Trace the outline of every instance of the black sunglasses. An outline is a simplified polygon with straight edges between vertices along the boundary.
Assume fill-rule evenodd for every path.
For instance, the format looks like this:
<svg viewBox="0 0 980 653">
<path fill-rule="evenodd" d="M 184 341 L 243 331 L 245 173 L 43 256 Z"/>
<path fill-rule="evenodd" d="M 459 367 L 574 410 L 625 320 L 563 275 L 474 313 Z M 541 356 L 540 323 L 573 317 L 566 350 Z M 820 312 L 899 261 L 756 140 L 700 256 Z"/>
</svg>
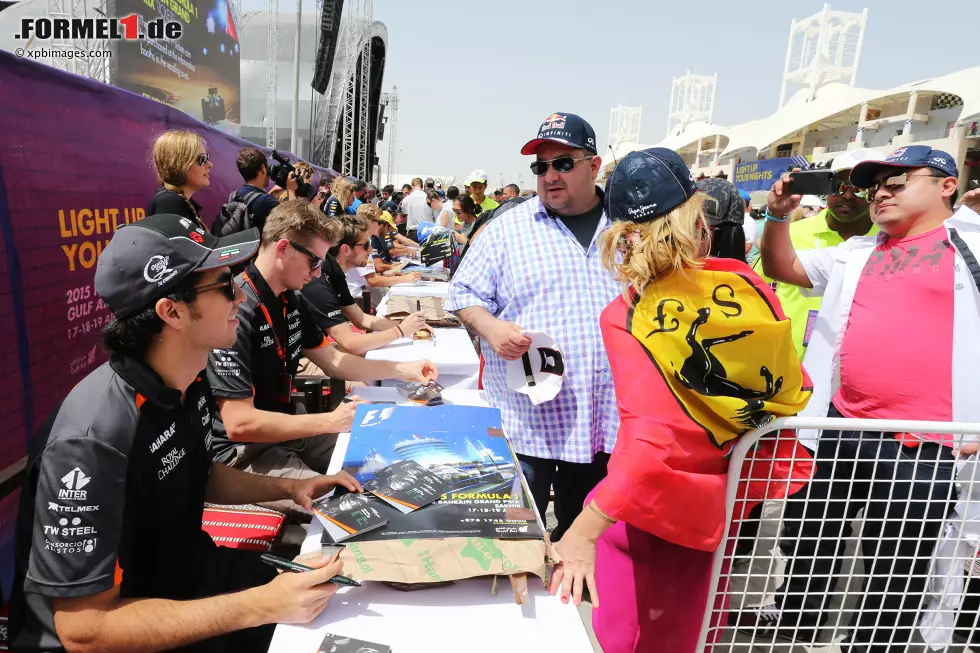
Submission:
<svg viewBox="0 0 980 653">
<path fill-rule="evenodd" d="M 535 161 L 530 164 L 530 169 L 535 176 L 542 176 L 546 174 L 550 164 L 558 173 L 567 173 L 573 170 L 577 162 L 593 159 L 594 155 L 580 158 L 574 158 L 568 155 L 564 155 L 547 161 Z"/>
<path fill-rule="evenodd" d="M 210 161 L 208 153 L 204 153 L 197 155 L 196 160 L 197 165 L 204 166 Z"/>
<path fill-rule="evenodd" d="M 218 281 L 200 286 L 193 287 L 197 293 L 202 293 L 216 290 L 220 290 L 229 301 L 235 301 L 236 290 L 235 290 L 234 275 L 230 274 Z"/>
<path fill-rule="evenodd" d="M 370 251 L 372 247 L 371 243 L 369 242 L 365 242 L 367 243 L 357 243 L 353 246 L 356 248 L 361 247 L 359 248 L 363 248 L 366 251 Z"/>
<path fill-rule="evenodd" d="M 310 271 L 314 271 L 322 267 L 324 260 L 304 247 L 292 241 L 288 241 L 290 246 L 294 249 L 310 258 Z"/>
</svg>

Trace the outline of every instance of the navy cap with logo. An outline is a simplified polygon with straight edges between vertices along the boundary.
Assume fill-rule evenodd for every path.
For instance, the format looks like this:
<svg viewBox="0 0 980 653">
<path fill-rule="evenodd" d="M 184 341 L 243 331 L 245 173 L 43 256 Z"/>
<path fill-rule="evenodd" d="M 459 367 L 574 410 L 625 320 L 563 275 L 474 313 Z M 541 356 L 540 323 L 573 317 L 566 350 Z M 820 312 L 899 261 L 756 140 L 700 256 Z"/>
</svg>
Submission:
<svg viewBox="0 0 980 653">
<path fill-rule="evenodd" d="M 547 142 L 555 142 L 575 148 L 587 150 L 593 154 L 597 154 L 597 149 L 595 133 L 591 125 L 579 116 L 565 112 L 556 112 L 547 117 L 541 124 L 536 137 L 524 145 L 521 151 L 521 155 L 534 155 L 541 144 Z"/>
<path fill-rule="evenodd" d="M 606 183 L 605 195 L 606 213 L 612 221 L 645 222 L 665 215 L 691 198 L 697 191 L 694 179 L 688 167 L 677 153 L 669 149 L 656 147 L 645 150 L 631 152 L 621 159 Z"/>
<path fill-rule="evenodd" d="M 245 262 L 253 256 L 260 243 L 260 232 L 254 228 L 219 238 L 201 228 L 194 221 L 175 215 L 157 214 L 120 228 L 99 257 L 95 277 L 96 290 L 117 319 L 128 317 L 167 295 L 191 274 Z"/>
<path fill-rule="evenodd" d="M 954 159 L 945 151 L 937 150 L 925 145 L 915 145 L 897 148 L 882 161 L 871 160 L 858 163 L 850 172 L 850 182 L 858 188 L 868 188 L 872 186 L 878 174 L 883 170 L 890 168 L 912 168 L 929 167 L 940 171 L 950 177 L 958 177 L 959 173 Z"/>
</svg>

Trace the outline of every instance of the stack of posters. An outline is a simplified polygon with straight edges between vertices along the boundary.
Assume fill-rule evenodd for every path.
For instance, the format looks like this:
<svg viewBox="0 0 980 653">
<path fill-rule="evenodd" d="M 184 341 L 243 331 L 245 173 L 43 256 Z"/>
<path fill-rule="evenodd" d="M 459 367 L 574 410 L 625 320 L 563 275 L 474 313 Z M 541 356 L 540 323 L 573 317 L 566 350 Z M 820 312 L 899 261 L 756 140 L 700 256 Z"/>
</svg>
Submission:
<svg viewBox="0 0 980 653">
<path fill-rule="evenodd" d="M 525 571 L 544 575 L 544 531 L 514 452 L 502 429 L 499 409 L 464 406 L 384 406 L 365 404 L 358 407 L 342 468 L 386 500 L 378 509 L 386 524 L 345 540 L 345 571 L 358 579 L 409 582 L 443 581 L 479 575 Z M 323 545 L 331 544 L 325 536 Z"/>
<path fill-rule="evenodd" d="M 370 494 L 347 493 L 321 499 L 313 503 L 313 512 L 324 527 L 325 534 L 336 544 L 355 536 L 384 526 L 387 522 L 380 512 L 381 502 Z"/>
</svg>

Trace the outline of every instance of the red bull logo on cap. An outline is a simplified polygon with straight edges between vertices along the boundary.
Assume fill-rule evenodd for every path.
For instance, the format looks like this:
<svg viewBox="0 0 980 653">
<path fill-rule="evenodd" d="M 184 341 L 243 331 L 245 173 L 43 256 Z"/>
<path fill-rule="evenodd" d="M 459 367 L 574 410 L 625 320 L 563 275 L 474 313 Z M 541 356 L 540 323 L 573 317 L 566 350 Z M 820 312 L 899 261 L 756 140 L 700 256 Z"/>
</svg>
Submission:
<svg viewBox="0 0 980 653">
<path fill-rule="evenodd" d="M 540 129 L 562 129 L 565 127 L 565 123 L 567 116 L 555 113 L 553 113 L 544 120 Z"/>
<path fill-rule="evenodd" d="M 891 153 L 885 160 L 887 161 L 891 161 L 899 159 L 905 154 L 907 148 L 901 147 Z"/>
</svg>

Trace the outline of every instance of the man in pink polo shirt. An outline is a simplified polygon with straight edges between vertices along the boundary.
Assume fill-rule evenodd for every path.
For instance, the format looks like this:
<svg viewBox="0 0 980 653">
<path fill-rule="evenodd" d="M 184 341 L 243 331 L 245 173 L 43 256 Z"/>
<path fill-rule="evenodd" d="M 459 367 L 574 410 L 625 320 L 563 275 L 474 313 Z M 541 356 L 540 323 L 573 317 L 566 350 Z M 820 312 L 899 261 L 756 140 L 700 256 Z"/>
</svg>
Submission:
<svg viewBox="0 0 980 653">
<path fill-rule="evenodd" d="M 958 170 L 948 153 L 921 146 L 899 148 L 883 161 L 866 161 L 854 167 L 849 178 L 854 186 L 866 189 L 879 235 L 855 237 L 834 248 L 794 252 L 786 218 L 801 200 L 790 192 L 788 174 L 775 184 L 770 195 L 761 249 L 764 271 L 775 280 L 800 286 L 805 293 L 824 297 L 804 361 L 815 391 L 803 415 L 894 420 L 980 421 L 976 399 L 980 381 L 972 370 L 980 356 L 980 292 L 980 217 L 966 205 L 955 211 Z M 898 653 L 908 648 L 923 600 L 929 563 L 944 522 L 955 501 L 953 438 L 933 433 L 877 433 L 824 430 L 816 444 L 816 470 L 809 486 L 788 502 L 780 546 L 787 559 L 786 578 L 771 604 L 733 614 L 733 623 L 759 640 L 775 636 L 811 644 L 828 616 L 827 611 L 840 570 L 845 538 L 851 535 L 850 522 L 864 509 L 860 549 L 868 579 L 841 649 L 850 653 Z"/>
</svg>

